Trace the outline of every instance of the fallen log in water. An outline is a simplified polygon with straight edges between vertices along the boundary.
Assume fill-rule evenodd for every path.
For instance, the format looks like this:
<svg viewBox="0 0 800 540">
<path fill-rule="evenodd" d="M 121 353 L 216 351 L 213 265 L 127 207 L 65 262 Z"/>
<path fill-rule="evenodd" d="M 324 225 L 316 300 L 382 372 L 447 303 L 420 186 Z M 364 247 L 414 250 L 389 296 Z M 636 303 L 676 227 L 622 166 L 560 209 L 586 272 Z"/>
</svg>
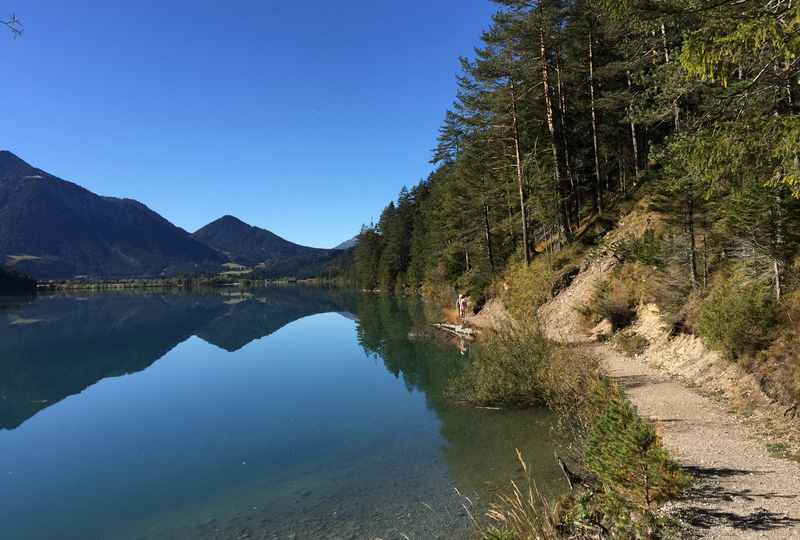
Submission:
<svg viewBox="0 0 800 540">
<path fill-rule="evenodd" d="M 433 326 L 441 330 L 451 333 L 460 337 L 463 337 L 473 339 L 476 337 L 476 333 L 474 329 L 463 325 L 456 325 L 445 323 L 434 323 Z"/>
</svg>

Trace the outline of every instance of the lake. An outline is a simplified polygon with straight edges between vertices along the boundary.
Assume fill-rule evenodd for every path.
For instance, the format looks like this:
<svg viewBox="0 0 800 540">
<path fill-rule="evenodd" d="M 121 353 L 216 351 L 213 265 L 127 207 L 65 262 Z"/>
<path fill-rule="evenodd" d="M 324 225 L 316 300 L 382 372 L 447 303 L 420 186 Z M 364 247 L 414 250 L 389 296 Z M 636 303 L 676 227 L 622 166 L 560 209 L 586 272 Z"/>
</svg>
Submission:
<svg viewBox="0 0 800 540">
<path fill-rule="evenodd" d="M 0 538 L 7 539 L 384 538 L 467 538 L 471 524 L 464 505 L 480 514 L 495 493 L 523 474 L 515 459 L 515 447 L 523 451 L 541 490 L 554 495 L 565 488 L 553 458 L 553 417 L 545 411 L 498 411 L 467 408 L 447 401 L 442 391 L 469 359 L 469 354 L 430 331 L 423 303 L 331 289 L 290 286 L 221 293 L 105 293 L 49 296 L 4 302 L 0 311 Z"/>
</svg>

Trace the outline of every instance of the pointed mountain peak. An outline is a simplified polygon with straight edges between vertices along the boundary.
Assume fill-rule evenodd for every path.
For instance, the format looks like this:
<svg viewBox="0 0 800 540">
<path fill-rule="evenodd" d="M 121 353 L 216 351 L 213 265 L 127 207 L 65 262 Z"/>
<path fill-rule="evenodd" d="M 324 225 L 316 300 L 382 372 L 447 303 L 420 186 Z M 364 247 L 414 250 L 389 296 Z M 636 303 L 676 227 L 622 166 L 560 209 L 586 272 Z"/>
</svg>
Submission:
<svg viewBox="0 0 800 540">
<path fill-rule="evenodd" d="M 221 231 L 236 231 L 242 233 L 256 228 L 232 215 L 225 215 L 205 225 L 192 234 L 199 235 L 208 234 L 210 233 L 217 234 Z"/>
<path fill-rule="evenodd" d="M 227 214 L 210 223 L 212 224 L 216 224 L 239 225 L 244 225 L 249 227 L 251 226 L 237 217 L 232 215 Z"/>
<path fill-rule="evenodd" d="M 0 150 L 0 177 L 5 177 L 29 175 L 36 174 L 41 172 L 11 152 L 6 150 Z"/>
</svg>

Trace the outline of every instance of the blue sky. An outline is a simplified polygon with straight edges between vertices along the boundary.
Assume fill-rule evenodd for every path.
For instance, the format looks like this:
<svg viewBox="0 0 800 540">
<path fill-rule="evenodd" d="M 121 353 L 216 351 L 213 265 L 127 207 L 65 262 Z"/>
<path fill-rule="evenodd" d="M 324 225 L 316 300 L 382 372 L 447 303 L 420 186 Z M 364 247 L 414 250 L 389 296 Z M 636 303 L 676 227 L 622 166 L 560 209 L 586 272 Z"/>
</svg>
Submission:
<svg viewBox="0 0 800 540">
<path fill-rule="evenodd" d="M 412 185 L 430 173 L 429 157 L 444 114 L 454 98 L 459 55 L 470 55 L 495 7 L 487 0 L 308 0 L 299 2 L 255 1 L 112 1 L 0 0 L 0 17 L 15 12 L 25 26 L 25 35 L 16 41 L 0 33 L 0 59 L 2 66 L 0 144 L 32 164 L 100 194 L 136 198 L 190 232 L 226 213 L 306 245 L 330 247 L 352 236 L 406 185 Z"/>
</svg>

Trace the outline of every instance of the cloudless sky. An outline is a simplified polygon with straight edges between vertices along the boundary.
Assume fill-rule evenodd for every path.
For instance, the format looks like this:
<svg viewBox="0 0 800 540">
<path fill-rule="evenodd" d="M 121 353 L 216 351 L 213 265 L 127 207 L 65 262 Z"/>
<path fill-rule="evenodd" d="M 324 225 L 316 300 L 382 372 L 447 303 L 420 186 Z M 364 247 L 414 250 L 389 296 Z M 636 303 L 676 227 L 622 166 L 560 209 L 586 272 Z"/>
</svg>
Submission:
<svg viewBox="0 0 800 540">
<path fill-rule="evenodd" d="M 8 149 L 35 166 L 103 195 L 136 198 L 189 232 L 227 213 L 303 244 L 328 248 L 356 234 L 362 223 L 369 223 L 404 185 L 413 185 L 432 171 L 428 161 L 445 112 L 455 97 L 459 55 L 471 55 L 495 8 L 488 0 L 448 0 L 158 1 L 0 0 L 0 18 L 14 12 L 25 25 L 25 35 L 13 41 L 7 32 L 0 33 L 0 63 L 3 73 L 0 89 L 0 149 Z"/>
</svg>

